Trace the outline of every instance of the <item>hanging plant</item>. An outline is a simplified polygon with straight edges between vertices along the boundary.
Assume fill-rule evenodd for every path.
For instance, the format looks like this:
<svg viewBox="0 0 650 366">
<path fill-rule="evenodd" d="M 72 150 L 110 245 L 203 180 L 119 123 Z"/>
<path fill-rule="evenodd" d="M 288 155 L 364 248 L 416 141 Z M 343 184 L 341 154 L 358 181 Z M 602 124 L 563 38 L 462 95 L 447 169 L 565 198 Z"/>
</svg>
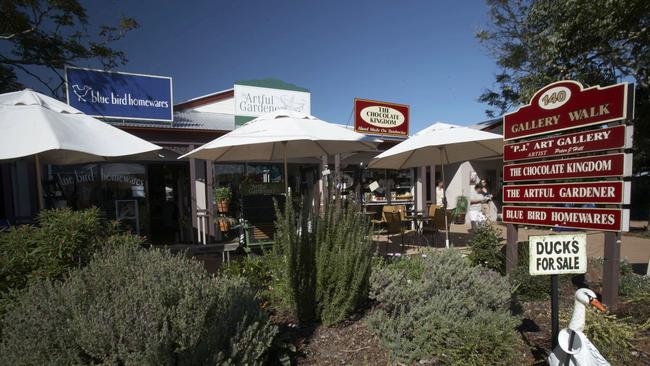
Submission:
<svg viewBox="0 0 650 366">
<path fill-rule="evenodd" d="M 215 188 L 214 193 L 217 205 L 217 210 L 222 213 L 225 213 L 229 211 L 229 206 L 232 196 L 232 191 L 229 187 L 226 186 Z"/>
<path fill-rule="evenodd" d="M 226 232 L 230 231 L 232 225 L 233 225 L 237 222 L 234 218 L 226 216 L 221 216 L 219 217 L 218 217 L 216 221 L 217 221 L 219 228 L 221 232 Z"/>
</svg>

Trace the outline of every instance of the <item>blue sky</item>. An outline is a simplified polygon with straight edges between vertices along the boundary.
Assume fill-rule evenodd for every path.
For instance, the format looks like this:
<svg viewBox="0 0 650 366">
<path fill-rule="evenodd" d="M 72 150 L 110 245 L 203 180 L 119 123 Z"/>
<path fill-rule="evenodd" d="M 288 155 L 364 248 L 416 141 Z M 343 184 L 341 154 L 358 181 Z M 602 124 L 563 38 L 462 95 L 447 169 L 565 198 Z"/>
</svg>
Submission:
<svg viewBox="0 0 650 366">
<path fill-rule="evenodd" d="M 236 80 L 274 77 L 308 88 L 312 94 L 312 114 L 331 122 L 347 123 L 356 97 L 410 104 L 411 110 L 411 134 L 435 121 L 470 124 L 485 120 L 486 106 L 476 101 L 482 90 L 493 85 L 493 76 L 497 71 L 495 63 L 473 35 L 488 24 L 488 8 L 483 0 L 463 1 L 263 1 L 259 0 L 239 1 L 113 1 L 93 2 L 89 7 L 89 16 L 97 22 L 107 21 L 113 15 L 122 14 L 136 18 L 141 26 L 116 45 L 125 51 L 130 62 L 118 71 L 166 75 L 173 77 L 175 102 L 231 87 Z"/>
</svg>

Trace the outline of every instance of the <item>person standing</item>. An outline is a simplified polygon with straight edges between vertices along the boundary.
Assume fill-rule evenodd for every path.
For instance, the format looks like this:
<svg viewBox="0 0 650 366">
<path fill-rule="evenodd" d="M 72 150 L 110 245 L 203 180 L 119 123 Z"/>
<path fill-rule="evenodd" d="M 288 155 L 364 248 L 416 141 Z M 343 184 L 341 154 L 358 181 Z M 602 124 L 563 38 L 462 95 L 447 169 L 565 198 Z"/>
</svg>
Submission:
<svg viewBox="0 0 650 366">
<path fill-rule="evenodd" d="M 443 202 L 444 196 L 444 184 L 442 181 L 438 181 L 436 185 L 436 205 L 439 206 L 444 206 L 444 200 Z"/>
<path fill-rule="evenodd" d="M 481 183 L 479 183 L 474 186 L 474 191 L 471 193 L 470 198 L 469 216 L 471 224 L 472 232 L 476 231 L 478 227 L 487 221 L 487 216 L 483 212 L 483 204 L 488 203 L 491 199 L 491 195 L 485 195 L 483 191 L 483 187 Z"/>
<path fill-rule="evenodd" d="M 489 191 L 489 185 L 485 179 L 481 179 L 479 183 L 481 186 L 480 194 L 489 199 L 486 202 L 482 203 L 481 209 L 485 217 L 492 222 L 496 222 L 497 218 L 497 209 L 492 199 L 492 195 Z"/>
</svg>

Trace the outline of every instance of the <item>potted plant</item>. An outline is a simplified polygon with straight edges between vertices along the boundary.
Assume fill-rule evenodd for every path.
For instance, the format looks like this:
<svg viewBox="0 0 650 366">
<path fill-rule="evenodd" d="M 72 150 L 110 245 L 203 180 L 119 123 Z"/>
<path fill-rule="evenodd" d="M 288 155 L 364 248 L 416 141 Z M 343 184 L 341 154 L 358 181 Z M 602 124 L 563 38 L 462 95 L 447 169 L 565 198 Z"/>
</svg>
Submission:
<svg viewBox="0 0 650 366">
<path fill-rule="evenodd" d="M 452 221 L 456 224 L 465 224 L 465 219 L 469 205 L 468 197 L 462 196 L 458 196 L 456 201 L 456 205 L 452 212 Z"/>
<path fill-rule="evenodd" d="M 235 224 L 237 222 L 234 218 L 227 216 L 219 216 L 216 221 L 217 221 L 219 228 L 220 232 L 226 232 L 230 231 L 231 225 Z"/>
<path fill-rule="evenodd" d="M 214 190 L 217 207 L 218 212 L 225 213 L 229 211 L 229 207 L 230 201 L 232 197 L 232 192 L 230 187 L 225 186 L 223 187 L 219 187 Z"/>
</svg>

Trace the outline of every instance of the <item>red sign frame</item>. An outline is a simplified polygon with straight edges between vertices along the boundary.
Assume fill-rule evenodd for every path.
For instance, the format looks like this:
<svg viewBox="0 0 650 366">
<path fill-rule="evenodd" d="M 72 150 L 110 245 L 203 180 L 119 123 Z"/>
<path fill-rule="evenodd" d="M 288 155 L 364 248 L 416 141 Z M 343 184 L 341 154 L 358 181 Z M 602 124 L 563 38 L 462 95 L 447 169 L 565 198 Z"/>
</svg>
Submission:
<svg viewBox="0 0 650 366">
<path fill-rule="evenodd" d="M 408 138 L 409 134 L 409 105 L 355 98 L 354 103 L 354 130 L 357 132 L 372 135 L 390 136 L 395 137 Z M 383 126 L 380 121 L 385 121 L 389 123 L 399 123 L 399 115 L 403 117 L 403 121 L 393 127 Z M 363 115 L 364 111 L 375 114 L 375 116 Z M 398 118 L 392 122 L 392 117 Z M 373 123 L 373 119 L 378 121 Z"/>
<path fill-rule="evenodd" d="M 628 119 L 628 89 L 632 86 L 626 82 L 605 87 L 596 86 L 584 89 L 582 85 L 575 81 L 566 80 L 549 84 L 535 93 L 528 105 L 520 107 L 517 111 L 504 115 L 503 120 L 503 133 L 505 141 L 572 129 L 619 120 Z"/>
<path fill-rule="evenodd" d="M 589 208 L 520 206 L 502 206 L 502 219 L 503 223 L 524 224 L 542 226 L 557 226 L 569 228 L 620 232 L 629 230 L 629 210 L 625 209 Z M 592 222 L 586 222 L 590 216 Z M 604 221 L 608 221 L 599 223 L 593 221 Z M 568 221 L 569 218 L 574 219 L 574 221 Z"/>
<path fill-rule="evenodd" d="M 615 181 L 600 181 L 598 182 L 560 183 L 536 184 L 512 185 L 503 186 L 502 197 L 502 203 L 553 203 L 602 204 L 629 204 L 631 182 Z M 597 195 L 601 197 L 592 197 Z"/>
<path fill-rule="evenodd" d="M 503 168 L 503 182 L 513 182 L 537 180 L 557 180 L 579 178 L 594 178 L 611 177 L 630 176 L 632 172 L 632 158 L 631 154 L 618 153 L 618 154 L 599 155 L 567 159 L 549 160 L 537 162 L 505 165 Z"/>
<path fill-rule="evenodd" d="M 552 157 L 625 148 L 632 148 L 633 127 L 621 125 L 616 127 L 583 131 L 576 133 L 568 134 L 504 145 L 503 150 L 503 161 L 527 160 L 531 159 Z"/>
</svg>

